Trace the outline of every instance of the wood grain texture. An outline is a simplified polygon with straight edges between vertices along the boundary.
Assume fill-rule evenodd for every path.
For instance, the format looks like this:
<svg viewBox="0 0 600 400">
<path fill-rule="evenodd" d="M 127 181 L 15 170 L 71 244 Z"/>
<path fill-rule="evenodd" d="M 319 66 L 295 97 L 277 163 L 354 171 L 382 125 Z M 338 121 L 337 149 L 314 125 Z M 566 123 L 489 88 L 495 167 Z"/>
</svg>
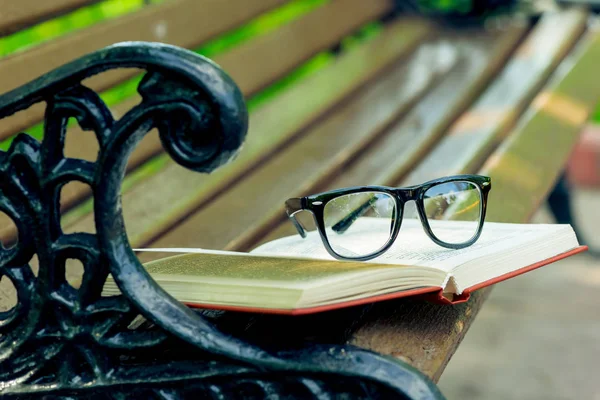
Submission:
<svg viewBox="0 0 600 400">
<path fill-rule="evenodd" d="M 345 36 L 367 22 L 388 11 L 390 3 L 386 0 L 366 3 L 355 0 L 339 0 L 323 7 L 266 35 L 256 38 L 214 58 L 217 63 L 232 76 L 246 97 L 250 97 L 261 88 L 276 80 L 314 54 L 337 43 Z M 72 140 L 67 141 L 67 150 L 71 150 L 71 157 L 87 159 L 95 157 L 96 148 L 87 146 L 87 137 L 82 137 L 78 127 L 73 127 L 68 135 Z M 134 167 L 161 151 L 162 146 L 159 140 L 155 139 L 136 149 L 130 161 L 130 167 Z M 139 97 L 135 96 L 112 108 L 113 115 L 117 119 L 139 101 Z M 393 44 L 383 49 L 378 56 L 385 62 L 394 48 Z M 366 64 L 366 68 L 371 70 L 380 63 L 375 62 Z M 398 29 L 392 29 L 385 35 L 389 38 Z M 415 35 L 424 32 L 416 30 Z M 372 54 L 363 54 L 364 57 Z"/>
<path fill-rule="evenodd" d="M 493 150 L 506 136 L 534 97 L 560 62 L 573 47 L 585 29 L 587 21 L 587 13 L 572 8 L 571 10 L 544 16 L 535 29 L 519 47 L 515 55 L 473 107 L 463 114 L 429 156 L 429 161 L 418 166 L 402 182 L 407 185 L 423 182 L 433 176 L 440 176 L 450 170 L 460 173 L 477 170 Z M 450 159 L 447 154 L 453 155 Z"/>
<path fill-rule="evenodd" d="M 217 61 L 235 80 L 240 89 L 247 95 L 251 95 L 271 82 L 285 74 L 317 52 L 330 48 L 338 44 L 341 39 L 350 34 L 366 23 L 376 20 L 391 11 L 393 7 L 393 2 L 389 0 L 371 0 L 367 2 L 360 0 L 335 0 L 290 23 L 286 24 L 273 33 L 256 38 L 246 46 L 239 46 L 218 57 Z"/>
<path fill-rule="evenodd" d="M 337 0 L 266 35 L 261 36 L 213 59 L 230 73 L 245 95 L 250 96 L 261 88 L 276 80 L 310 56 L 337 43 L 346 35 L 365 23 L 374 19 L 389 11 L 391 3 L 387 0 L 380 0 L 366 3 L 359 0 Z M 396 38 L 392 44 L 386 43 L 373 50 L 363 51 L 363 57 L 379 57 L 372 62 L 366 63 L 362 70 L 365 74 L 364 79 L 368 79 L 370 75 L 394 56 L 394 45 L 409 43 L 414 44 L 413 38 L 425 34 L 425 24 L 421 23 L 405 38 Z M 78 126 L 73 126 L 67 134 L 66 151 L 69 157 L 95 160 L 98 149 L 97 145 L 91 145 L 90 140 L 96 141 L 91 136 L 82 132 Z M 162 145 L 157 135 L 152 135 L 136 148 L 130 160 L 129 169 L 134 168 L 162 151 Z M 65 190 L 62 200 L 63 210 L 67 210 L 81 200 L 90 195 L 91 191 L 86 185 L 73 185 Z M 21 117 L 29 118 L 41 112 L 43 107 L 37 107 L 3 121 L 2 128 L 9 127 L 5 132 L 0 129 L 0 138 L 4 134 L 12 134 L 12 121 L 19 121 Z M 139 101 L 139 97 L 135 96 L 110 109 L 116 119 L 122 116 Z M 0 228 L 0 239 L 9 240 L 15 233 L 14 228 Z M 335 94 L 343 95 L 353 84 L 360 83 L 360 77 L 358 81 L 351 81 L 351 85 L 341 85 L 341 90 Z M 392 34 L 401 34 L 398 28 L 388 30 L 385 36 L 389 38 Z M 0 227 L 8 226 L 5 216 L 0 216 Z M 355 67 L 350 73 L 355 73 L 361 69 Z M 409 26 L 415 25 L 412 21 Z"/>
<path fill-rule="evenodd" d="M 482 172 L 490 175 L 493 180 L 493 192 L 490 192 L 488 220 L 501 222 L 514 221 L 527 221 L 552 188 L 559 174 L 564 166 L 582 130 L 600 99 L 600 81 L 588 78 L 593 76 L 600 61 L 600 33 L 595 32 L 587 35 L 569 59 L 565 60 L 553 77 L 549 85 L 540 92 L 533 101 L 521 124 L 484 164 Z M 566 108 L 570 110 L 569 114 L 555 113 L 552 104 L 556 101 L 562 109 Z"/>
<path fill-rule="evenodd" d="M 243 150 L 235 161 L 210 175 L 201 175 L 184 169 L 169 161 L 159 172 L 133 187 L 124 194 L 123 201 L 130 240 L 137 245 L 144 243 L 170 227 L 216 194 L 224 190 L 241 176 L 248 173 L 259 163 L 283 145 L 291 140 L 310 124 L 325 114 L 344 99 L 369 82 L 402 56 L 407 54 L 429 34 L 435 31 L 431 25 L 422 21 L 402 19 L 384 29 L 381 35 L 362 43 L 355 48 L 341 55 L 330 65 L 301 81 L 250 114 L 250 130 Z M 74 229 L 88 230 L 93 224 L 93 215 L 88 215 L 73 223 Z M 157 186 L 161 188 L 162 196 L 156 196 L 152 193 Z"/>
<path fill-rule="evenodd" d="M 239 0 L 171 0 L 161 4 L 148 6 L 138 12 L 97 24 L 73 34 L 66 35 L 19 53 L 3 58 L 0 64 L 0 93 L 5 93 L 28 82 L 49 71 L 90 52 L 121 41 L 154 41 L 172 44 L 187 48 L 194 48 L 207 40 L 232 28 L 268 10 L 284 3 L 287 0 L 244 0 L 244 6 L 239 6 Z M 42 120 L 44 109 L 43 105 L 38 105 L 5 120 L 0 127 L 0 139 L 4 139 Z M 89 86 L 98 91 L 104 90 L 123 80 L 132 76 L 132 70 L 123 70 L 99 75 L 86 82 Z M 42 1 L 39 3 L 49 3 L 52 1 Z"/>
<path fill-rule="evenodd" d="M 456 45 L 456 64 L 444 79 L 413 107 L 407 115 L 392 126 L 384 136 L 369 147 L 356 159 L 344 167 L 344 171 L 321 186 L 316 186 L 300 195 L 337 188 L 360 185 L 395 185 L 400 177 L 405 175 L 422 158 L 427 157 L 427 153 L 440 137 L 445 134 L 450 125 L 469 107 L 481 92 L 494 78 L 526 31 L 525 26 L 514 26 L 504 32 L 487 33 L 477 32 L 477 35 L 444 33 L 440 44 L 451 42 Z M 297 233 L 293 226 L 289 223 L 283 211 L 279 206 L 276 211 L 279 218 L 263 237 L 257 234 L 247 240 L 238 240 L 235 250 L 248 250 L 267 241 Z M 423 44 L 419 50 L 424 52 L 431 51 Z M 306 221 L 305 226 L 311 226 L 313 221 Z"/>
<path fill-rule="evenodd" d="M 443 52 L 438 48 L 433 58 L 437 67 L 424 69 L 421 57 L 413 57 L 360 92 L 334 110 L 330 115 L 291 144 L 282 149 L 268 161 L 220 196 L 180 223 L 152 244 L 158 247 L 193 246 L 209 248 L 229 248 L 247 230 L 264 228 L 264 220 L 274 212 L 281 213 L 284 201 L 328 180 L 343 170 L 345 165 L 353 160 L 392 123 L 410 109 L 440 78 L 444 78 L 453 64 L 440 63 Z"/>
<path fill-rule="evenodd" d="M 438 85 L 434 88 L 422 99 L 400 120 L 389 128 L 385 135 L 366 149 L 361 155 L 344 166 L 344 171 L 321 185 L 310 187 L 303 186 L 304 191 L 299 196 L 336 188 L 360 185 L 394 185 L 400 176 L 406 174 L 418 161 L 422 159 L 448 128 L 475 99 L 503 66 L 506 60 L 527 29 L 522 26 L 515 26 L 504 32 L 477 32 L 477 36 L 466 32 L 460 34 L 444 33 L 438 45 L 445 46 L 449 56 L 455 57 L 455 65 Z M 262 227 L 253 227 L 242 234 L 230 247 L 236 250 L 248 250 L 263 242 L 294 233 L 280 203 L 274 206 L 273 214 L 263 221 Z M 432 50 L 423 44 L 418 51 L 423 52 L 423 65 L 430 65 L 433 61 L 427 59 L 426 53 Z M 268 231 L 266 236 L 259 233 Z M 452 48 L 448 46 L 449 42 L 453 44 Z"/>
<path fill-rule="evenodd" d="M 0 0 L 0 35 L 7 34 L 43 21 L 68 12 L 84 6 L 98 2 L 100 0 L 22 0 L 18 1 L 10 0 Z"/>
<path fill-rule="evenodd" d="M 488 160 L 479 172 L 491 176 L 493 188 L 490 193 L 488 221 L 526 222 L 546 197 L 564 167 L 567 158 L 576 141 L 581 128 L 600 97 L 600 82 L 590 82 L 600 57 L 600 35 L 585 38 L 579 49 L 561 64 L 549 86 L 538 95 L 521 122 L 500 147 Z M 352 336 L 351 343 L 403 358 L 412 362 L 428 375 L 437 380 L 455 350 L 465 334 L 491 289 L 487 288 L 474 293 L 470 301 L 463 305 L 447 307 L 413 302 L 375 305 L 372 309 L 373 314 L 366 317 Z M 562 96 L 585 110 L 578 124 L 567 123 L 540 106 L 548 93 Z M 446 173 L 456 173 L 459 166 L 453 166 Z"/>
<path fill-rule="evenodd" d="M 579 49 L 560 65 L 547 89 L 538 95 L 518 127 L 488 160 L 480 173 L 491 175 L 493 182 L 489 212 L 489 220 L 512 222 L 526 222 L 544 199 L 561 170 L 581 128 L 600 96 L 600 83 L 588 84 L 600 58 L 600 37 L 596 34 L 584 40 Z M 439 378 L 445 366 L 463 338 L 491 289 L 484 289 L 474 293 L 470 301 L 464 304 L 449 306 L 431 304 L 419 299 L 403 299 L 301 318 L 287 319 L 253 315 L 225 314 L 219 320 L 224 328 L 236 333 L 243 333 L 252 338 L 262 338 L 269 343 L 287 340 L 326 342 L 346 342 L 398 358 L 413 365 L 435 380 Z M 584 111 L 575 113 L 581 118 L 576 125 L 570 116 L 566 122 L 562 113 L 557 115 L 547 103 L 558 97 L 563 103 Z M 456 173 L 466 167 L 450 164 L 446 174 Z M 424 164 L 438 165 L 432 154 L 424 160 Z M 455 153 L 445 153 L 445 159 L 451 161 Z M 281 330 L 272 327 L 284 326 Z"/>
</svg>

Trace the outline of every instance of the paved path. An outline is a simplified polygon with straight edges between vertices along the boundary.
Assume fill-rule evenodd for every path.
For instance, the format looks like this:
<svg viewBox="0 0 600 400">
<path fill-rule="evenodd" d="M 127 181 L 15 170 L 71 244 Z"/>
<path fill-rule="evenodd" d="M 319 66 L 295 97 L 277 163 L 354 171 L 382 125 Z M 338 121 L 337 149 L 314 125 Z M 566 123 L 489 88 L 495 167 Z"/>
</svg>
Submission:
<svg viewBox="0 0 600 400">
<path fill-rule="evenodd" d="M 440 380 L 440 388 L 449 400 L 460 399 L 481 399 L 492 400 L 521 399 L 525 400 L 600 399 L 600 259 L 594 259 L 588 255 L 582 254 L 545 267 L 497 285 Z M 590 241 L 597 243 L 600 249 L 600 192 L 580 192 L 576 193 L 575 209 L 580 210 L 579 217 Z M 541 211 L 533 222 L 552 222 L 546 211 Z"/>
</svg>

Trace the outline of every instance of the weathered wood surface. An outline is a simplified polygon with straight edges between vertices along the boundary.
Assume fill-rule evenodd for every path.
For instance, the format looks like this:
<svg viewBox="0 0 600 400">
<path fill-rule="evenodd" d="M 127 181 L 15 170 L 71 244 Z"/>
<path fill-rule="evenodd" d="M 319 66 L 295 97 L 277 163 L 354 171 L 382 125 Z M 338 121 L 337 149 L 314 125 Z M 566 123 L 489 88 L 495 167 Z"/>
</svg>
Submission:
<svg viewBox="0 0 600 400">
<path fill-rule="evenodd" d="M 367 3 L 356 0 L 338 0 L 315 10 L 267 34 L 255 38 L 213 58 L 236 82 L 246 97 L 250 97 L 257 92 L 285 75 L 292 69 L 320 51 L 328 49 L 366 23 L 383 15 L 390 10 L 388 0 Z M 73 139 L 67 143 L 67 151 L 71 150 L 73 157 L 88 159 L 95 157 L 96 148 L 87 145 L 88 138 L 81 135 L 78 126 L 69 131 Z M 422 23 L 411 32 L 412 36 L 399 40 L 380 50 L 380 54 L 374 54 L 380 57 L 385 65 L 398 44 L 416 45 L 414 40 L 425 34 L 426 25 Z M 153 140 L 148 141 L 134 152 L 130 166 L 135 167 L 162 149 L 158 136 L 154 136 Z M 110 109 L 117 119 L 140 100 L 135 96 Z M 374 61 L 366 64 L 367 68 L 377 67 L 378 63 Z M 386 35 L 388 39 L 397 32 L 393 30 Z M 415 25 L 415 21 L 405 21 L 410 25 Z M 362 56 L 371 57 L 370 53 Z"/>
<path fill-rule="evenodd" d="M 393 72 L 399 77 L 392 80 L 380 79 L 369 88 L 364 100 L 358 95 L 352 101 L 336 109 L 336 113 L 320 123 L 258 170 L 227 192 L 188 218 L 152 244 L 157 247 L 194 246 L 193 232 L 211 232 L 209 237 L 196 238 L 196 246 L 211 248 L 244 249 L 258 237 L 269 231 L 284 218 L 283 203 L 288 198 L 315 192 L 325 187 L 340 187 L 337 181 L 345 177 L 357 184 L 372 183 L 382 167 L 406 158 L 409 154 L 426 148 L 418 143 L 433 143 L 443 131 L 440 126 L 458 117 L 463 108 L 494 75 L 515 45 L 523 31 L 517 28 L 502 35 L 479 35 L 471 40 L 468 34 L 452 38 L 446 33 L 430 44 L 423 44 L 410 63 L 405 62 Z M 429 91 L 407 110 L 393 110 L 394 101 L 404 89 L 416 87 L 419 81 L 428 78 L 423 72 L 434 70 L 435 66 L 443 66 L 444 62 L 450 63 L 440 78 L 428 86 Z M 384 136 L 390 137 L 390 127 L 403 123 L 406 129 L 392 129 L 395 143 L 388 143 L 388 150 L 365 157 L 364 152 L 369 152 L 372 146 L 382 150 L 376 143 Z M 216 226 L 217 218 L 227 212 L 229 218 Z M 359 141 L 353 141 L 353 135 L 362 135 Z M 247 201 L 243 208 L 240 201 Z"/>
<path fill-rule="evenodd" d="M 450 106 L 452 94 L 457 95 L 455 88 L 465 86 L 457 76 L 444 84 L 447 88 L 439 88 L 417 104 L 414 110 L 390 129 L 389 133 L 379 142 L 368 148 L 362 158 L 368 161 L 349 165 L 343 173 L 318 190 L 324 190 L 360 184 L 403 185 L 416 184 L 451 172 L 464 173 L 476 171 L 493 149 L 508 133 L 540 87 L 574 44 L 585 28 L 587 16 L 584 12 L 574 10 L 558 15 L 552 15 L 543 19 L 519 46 L 507 64 L 497 75 L 486 90 L 468 110 L 460 107 L 461 115 L 455 119 L 456 113 L 440 114 L 435 112 Z M 267 235 L 259 239 L 256 245 L 284 236 L 295 234 L 295 228 L 283 217 L 278 225 L 270 229 Z M 428 136 L 417 132 L 428 128 L 432 130 Z M 250 250 L 252 243 L 238 249 Z M 423 158 L 428 161 L 419 163 Z M 560 28 L 556 28 L 558 20 Z"/>
<path fill-rule="evenodd" d="M 400 20 L 385 29 L 382 34 L 343 54 L 332 64 L 300 82 L 250 114 L 250 130 L 243 150 L 234 162 L 207 176 L 188 171 L 165 159 L 165 164 L 157 173 L 147 177 L 124 193 L 123 204 L 129 237 L 132 243 L 142 244 L 172 226 L 210 198 L 230 186 L 280 147 L 294 139 L 301 131 L 370 81 L 402 56 L 406 55 L 420 43 L 433 29 L 430 25 L 421 21 Z M 76 230 L 89 230 L 93 223 L 93 215 L 89 214 L 64 224 Z M 154 196 L 155 187 L 162 187 L 161 196 Z"/>
<path fill-rule="evenodd" d="M 487 158 L 492 150 L 505 139 L 511 129 L 559 63 L 573 47 L 585 29 L 587 22 L 587 13 L 575 9 L 554 15 L 549 15 L 542 20 L 519 48 L 507 66 L 497 77 L 492 85 L 476 103 L 460 117 L 428 157 L 428 162 L 422 163 L 412 170 L 401 182 L 405 185 L 411 185 L 445 173 L 450 170 L 456 173 L 465 173 L 476 171 Z"/>
<path fill-rule="evenodd" d="M 275 32 L 259 37 L 252 41 L 246 46 L 239 46 L 215 59 L 235 80 L 237 84 L 245 94 L 251 95 L 276 79 L 283 76 L 303 61 L 320 51 L 328 49 L 338 44 L 343 38 L 369 22 L 377 20 L 391 11 L 393 2 L 389 0 L 373 0 L 366 2 L 362 0 L 336 0 L 320 7 L 300 18 L 284 25 Z"/>
<path fill-rule="evenodd" d="M 0 35 L 4 35 L 22 29 L 26 27 L 68 12 L 73 10 L 100 1 L 98 0 L 34 0 L 22 0 L 18 1 L 10 0 L 2 0 L 0 3 Z"/>
<path fill-rule="evenodd" d="M 122 41 L 154 41 L 172 44 L 187 48 L 195 48 L 210 39 L 266 11 L 284 3 L 286 0 L 246 0 L 241 8 L 236 0 L 214 0 L 200 2 L 196 0 L 173 0 L 157 5 L 147 7 L 138 12 L 92 26 L 73 35 L 64 36 L 4 59 L 0 65 L 0 94 L 9 91 L 65 63 L 97 49 Z M 225 70 L 233 74 L 239 86 L 247 93 L 258 90 L 316 52 L 334 45 L 343 37 L 364 24 L 387 14 L 392 8 L 392 0 L 377 0 L 366 2 L 358 0 L 335 0 L 286 25 L 277 31 L 259 38 L 250 45 L 236 47 L 233 51 L 222 56 Z M 42 120 L 44 106 L 38 105 L 4 120 L 0 130 L 0 139 L 4 139 Z M 88 80 L 86 84 L 98 91 L 102 91 L 134 75 L 136 70 L 125 69 L 99 75 Z"/>
<path fill-rule="evenodd" d="M 236 0 L 212 0 L 208 1 L 186 0 L 172 0 L 156 5 L 150 5 L 139 11 L 122 17 L 97 24 L 71 35 L 67 35 L 4 58 L 0 64 L 0 94 L 22 85 L 55 68 L 95 50 L 123 41 L 131 40 L 164 42 L 187 48 L 194 48 L 206 41 L 237 26 L 266 11 L 279 5 L 284 4 L 286 0 L 244 0 L 244 7 L 239 7 Z M 4 139 L 42 120 L 44 109 L 44 105 L 40 104 L 1 121 L 0 130 L 0 139 Z M 136 70 L 122 70 L 103 74 L 93 78 L 86 83 L 95 90 L 102 91 L 135 74 Z M 39 2 L 48 4 L 54 0 Z"/>
<path fill-rule="evenodd" d="M 190 216 L 151 245 L 159 247 L 182 246 L 247 250 L 261 236 L 274 231 L 285 215 L 281 207 L 286 198 L 325 189 L 360 184 L 394 184 L 396 178 L 405 174 L 432 148 L 449 125 L 472 101 L 479 88 L 501 67 L 502 61 L 517 41 L 519 29 L 515 28 L 497 48 L 497 53 L 488 54 L 487 69 L 483 68 L 484 58 L 480 49 L 494 48 L 482 38 L 480 43 L 474 42 L 469 46 L 441 47 L 437 62 L 443 57 L 456 57 L 455 64 L 441 86 L 417 103 L 412 111 L 390 128 L 380 146 L 376 143 L 379 131 L 372 109 L 383 109 L 376 100 L 368 100 L 368 106 L 340 108 L 336 110 L 342 116 L 337 124 L 330 124 L 325 120 L 238 185 Z M 498 108 L 516 111 L 507 115 L 519 115 L 526 103 L 580 35 L 585 26 L 586 18 L 585 13 L 574 11 L 544 19 L 519 48 L 517 55 L 503 71 L 469 114 L 482 112 L 499 100 Z M 351 142 L 351 133 L 355 129 L 365 132 L 372 128 L 375 132 L 357 144 Z M 510 125 L 504 120 L 501 126 L 490 119 L 489 126 L 481 127 L 493 133 Z M 481 140 L 490 142 L 489 135 L 478 133 L 479 140 L 470 140 L 470 147 L 477 149 L 481 147 Z M 441 146 L 442 152 L 458 158 L 457 148 Z M 514 80 L 518 74 L 528 83 L 514 86 Z M 443 154 L 433 153 L 431 161 L 448 159 Z M 354 157 L 363 150 L 369 153 L 361 156 L 362 162 L 355 162 Z M 431 176 L 438 176 L 431 166 L 423 168 Z M 148 253 L 141 256 L 147 260 L 161 255 Z M 461 117 L 457 129 L 464 129 L 465 125 Z M 332 140 L 337 136 L 344 138 L 342 144 Z M 378 95 L 387 105 L 392 103 L 383 96 Z M 452 134 L 452 138 L 462 138 L 466 135 Z M 217 222 L 225 214 L 229 217 L 225 221 Z M 414 75 L 407 78 L 406 82 L 415 81 Z M 370 127 L 363 119 L 374 124 Z M 555 29 L 558 21 L 561 28 Z M 467 73 L 468 79 L 460 75 Z"/>
<path fill-rule="evenodd" d="M 288 24 L 265 35 L 258 37 L 214 58 L 235 80 L 246 96 L 250 96 L 262 88 L 282 77 L 293 67 L 298 65 L 314 54 L 335 45 L 343 38 L 365 23 L 377 18 L 389 11 L 389 0 L 381 0 L 366 3 L 358 0 L 337 0 L 313 11 Z M 327 82 L 324 87 L 332 88 L 334 99 L 345 95 L 353 88 L 371 78 L 380 69 L 399 56 L 398 51 L 406 51 L 417 44 L 418 40 L 426 34 L 427 26 L 426 22 L 406 21 L 407 26 L 400 31 L 397 24 L 384 35 L 387 41 L 382 38 L 376 41 L 379 45 L 364 46 L 361 56 L 375 58 L 360 66 L 355 55 L 352 70 L 338 72 L 359 74 L 356 79 L 343 84 L 338 88 Z M 68 130 L 65 152 L 70 157 L 94 160 L 98 149 L 94 136 L 88 132 L 84 132 L 76 125 Z M 132 156 L 129 167 L 134 168 L 163 150 L 158 135 L 154 134 L 145 139 Z M 65 211 L 92 192 L 85 184 L 73 183 L 63 189 L 61 202 Z M 110 109 L 117 119 L 140 100 L 135 96 Z M 0 217 L 0 229 L 0 238 L 8 241 L 15 232 L 9 225 L 4 218 Z M 11 123 L 5 125 L 3 120 L 2 128 L 9 127 L 5 134 L 14 133 L 10 129 Z M 318 112 L 325 112 L 328 106 L 322 105 Z M 291 118 L 303 117 L 301 113 L 295 113 Z M 406 32 L 406 37 L 391 37 Z M 35 112 L 27 111 L 30 118 Z M 327 93 L 319 97 L 325 98 Z M 312 106 L 319 106 L 318 102 Z"/>
</svg>

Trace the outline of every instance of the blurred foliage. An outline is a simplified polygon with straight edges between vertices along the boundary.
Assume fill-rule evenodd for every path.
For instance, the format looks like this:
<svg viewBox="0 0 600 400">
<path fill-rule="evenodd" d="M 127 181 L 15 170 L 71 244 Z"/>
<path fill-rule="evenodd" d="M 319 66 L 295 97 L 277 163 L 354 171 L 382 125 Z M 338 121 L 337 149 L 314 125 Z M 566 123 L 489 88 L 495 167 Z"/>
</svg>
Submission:
<svg viewBox="0 0 600 400">
<path fill-rule="evenodd" d="M 517 0 L 403 0 L 399 0 L 400 6 L 406 9 L 420 12 L 427 15 L 460 16 L 482 16 L 494 13 L 500 11 L 508 10 L 517 4 Z"/>
<path fill-rule="evenodd" d="M 472 11 L 474 7 L 474 1 L 470 0 L 420 0 L 415 2 L 421 10 L 428 12 L 439 13 L 451 13 L 466 14 Z"/>
</svg>

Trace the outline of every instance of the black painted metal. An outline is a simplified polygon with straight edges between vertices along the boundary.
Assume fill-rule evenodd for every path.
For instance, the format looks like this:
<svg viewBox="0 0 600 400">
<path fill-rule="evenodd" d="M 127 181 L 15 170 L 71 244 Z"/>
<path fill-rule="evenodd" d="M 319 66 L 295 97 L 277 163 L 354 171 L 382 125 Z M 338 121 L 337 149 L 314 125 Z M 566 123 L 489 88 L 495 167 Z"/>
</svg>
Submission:
<svg viewBox="0 0 600 400">
<path fill-rule="evenodd" d="M 129 42 L 108 47 L 58 69 L 0 98 L 0 117 L 6 117 L 39 101 L 47 102 L 43 143 L 21 133 L 6 152 L 0 153 L 0 209 L 14 219 L 20 239 L 14 247 L 0 250 L 0 275 L 10 279 L 18 291 L 18 304 L 11 311 L 0 313 L 0 394 L 8 398 L 38 395 L 93 398 L 120 398 L 131 397 L 173 399 L 202 395 L 208 398 L 389 398 L 432 399 L 443 398 L 433 383 L 413 368 L 392 359 L 349 346 L 329 345 L 294 345 L 293 349 L 267 349 L 219 331 L 211 322 L 170 297 L 148 275 L 130 248 L 123 222 L 119 193 L 129 154 L 147 132 L 158 127 L 164 147 L 179 164 L 206 173 L 230 161 L 243 143 L 247 126 L 247 113 L 241 93 L 232 80 L 213 63 L 191 52 L 166 45 Z M 81 79 L 116 67 L 138 67 L 148 71 L 138 89 L 144 100 L 116 122 L 97 94 L 81 84 Z M 59 203 L 61 187 L 71 181 L 81 181 L 93 187 L 97 234 L 80 233 L 66 234 L 61 231 Z M 65 124 L 70 117 L 75 117 L 82 127 L 95 133 L 101 148 L 96 163 L 64 157 Z M 65 280 L 65 260 L 79 259 L 85 267 L 80 289 L 73 288 Z M 110 273 L 124 294 L 109 298 L 101 296 L 101 288 Z M 37 277 L 29 263 L 36 254 L 40 262 Z M 148 321 L 137 329 L 129 329 L 141 314 Z"/>
<path fill-rule="evenodd" d="M 292 198 L 285 201 L 286 213 L 302 237 L 306 237 L 305 230 L 295 216 L 298 211 L 306 210 L 312 214 L 320 236 L 327 251 L 332 257 L 342 260 L 370 260 L 386 252 L 396 239 L 400 229 L 405 202 L 415 201 L 420 220 L 427 235 L 437 244 L 443 247 L 457 249 L 468 247 L 476 242 L 481 235 L 487 207 L 487 199 L 491 184 L 491 179 L 485 176 L 477 175 L 456 175 L 436 179 L 417 185 L 401 188 L 382 186 L 362 186 L 337 189 L 300 198 Z M 353 257 L 338 255 L 329 242 L 326 231 L 324 212 L 328 202 L 340 196 L 364 192 L 369 193 L 385 193 L 396 201 L 395 214 L 391 218 L 391 232 L 387 243 L 377 251 L 367 255 Z M 431 228 L 425 210 L 424 199 L 428 190 L 437 185 L 451 182 L 468 182 L 477 188 L 480 196 L 481 205 L 477 231 L 471 239 L 462 243 L 448 243 L 441 240 L 437 237 Z M 342 233 L 361 215 L 365 212 L 372 203 L 372 198 L 331 227 L 335 232 Z"/>
</svg>

